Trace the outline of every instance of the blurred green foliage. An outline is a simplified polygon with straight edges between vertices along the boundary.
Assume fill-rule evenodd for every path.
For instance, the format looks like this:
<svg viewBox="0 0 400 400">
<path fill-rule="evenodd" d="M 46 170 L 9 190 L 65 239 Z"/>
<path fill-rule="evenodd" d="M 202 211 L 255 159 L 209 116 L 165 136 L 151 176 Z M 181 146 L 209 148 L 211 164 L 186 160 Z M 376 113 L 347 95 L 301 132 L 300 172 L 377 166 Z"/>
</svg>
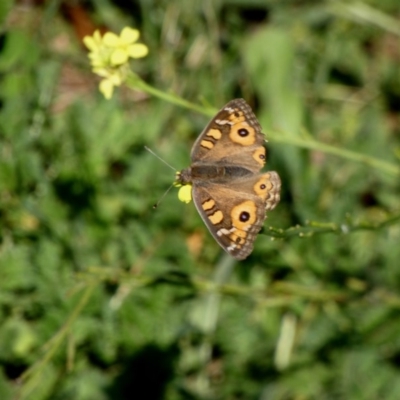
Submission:
<svg viewBox="0 0 400 400">
<path fill-rule="evenodd" d="M 400 146 L 400 6 L 397 0 L 339 1 L 264 1 L 230 0 L 194 2 L 179 0 L 103 1 L 0 2 L 0 76 L 0 399 L 337 399 L 398 399 L 400 390 L 400 212 L 399 208 Z M 141 40 L 149 46 L 151 54 L 131 67 L 152 86 L 199 104 L 220 107 L 232 98 L 243 97 L 252 104 L 269 140 L 267 169 L 279 171 L 283 184 L 281 204 L 269 215 L 264 233 L 258 236 L 253 254 L 244 262 L 234 263 L 211 238 L 192 204 L 183 205 L 174 194 L 167 196 L 155 212 L 152 207 L 173 180 L 175 174 L 143 148 L 146 144 L 178 169 L 188 166 L 191 145 L 208 118 L 144 94 L 121 88 L 110 102 L 100 97 L 81 40 L 94 27 L 120 32 L 125 25 L 141 29 Z"/>
</svg>

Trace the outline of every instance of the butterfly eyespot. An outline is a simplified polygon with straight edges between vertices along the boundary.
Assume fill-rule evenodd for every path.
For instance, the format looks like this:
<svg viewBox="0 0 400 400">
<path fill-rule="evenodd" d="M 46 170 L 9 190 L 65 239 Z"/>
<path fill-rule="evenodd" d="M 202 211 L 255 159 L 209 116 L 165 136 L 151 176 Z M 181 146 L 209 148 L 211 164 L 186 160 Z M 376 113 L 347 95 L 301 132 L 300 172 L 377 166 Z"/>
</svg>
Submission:
<svg viewBox="0 0 400 400">
<path fill-rule="evenodd" d="M 235 111 L 234 114 L 234 116 L 238 118 L 239 116 L 240 118 L 240 113 L 237 111 Z"/>
<path fill-rule="evenodd" d="M 241 213 L 239 218 L 241 222 L 247 222 L 250 218 L 250 214 L 247 212 L 245 211 Z"/>
<path fill-rule="evenodd" d="M 251 227 L 256 221 L 257 217 L 257 208 L 255 203 L 251 200 L 247 200 L 235 206 L 232 210 L 230 214 L 233 223 L 234 229 L 242 231 L 248 231 Z M 236 231 L 235 234 L 239 234 Z"/>
<path fill-rule="evenodd" d="M 263 199 L 266 199 L 272 187 L 272 183 L 271 182 L 270 177 L 268 174 L 264 174 L 257 182 L 253 187 L 254 188 L 254 192 Z"/>
<path fill-rule="evenodd" d="M 230 138 L 233 142 L 242 146 L 249 146 L 253 145 L 256 141 L 256 130 L 246 122 L 242 121 L 240 122 L 234 123 L 229 133 Z M 257 153 L 253 152 L 253 157 L 256 157 L 260 152 L 257 148 L 256 151 Z M 259 163 L 263 165 L 263 162 L 259 161 Z"/>
<path fill-rule="evenodd" d="M 253 153 L 253 157 L 256 162 L 262 166 L 264 166 L 266 158 L 266 152 L 264 147 L 263 146 L 259 146 Z"/>
<path fill-rule="evenodd" d="M 236 237 L 234 241 L 235 241 L 236 244 L 243 244 L 245 241 L 245 239 L 241 237 Z"/>
</svg>

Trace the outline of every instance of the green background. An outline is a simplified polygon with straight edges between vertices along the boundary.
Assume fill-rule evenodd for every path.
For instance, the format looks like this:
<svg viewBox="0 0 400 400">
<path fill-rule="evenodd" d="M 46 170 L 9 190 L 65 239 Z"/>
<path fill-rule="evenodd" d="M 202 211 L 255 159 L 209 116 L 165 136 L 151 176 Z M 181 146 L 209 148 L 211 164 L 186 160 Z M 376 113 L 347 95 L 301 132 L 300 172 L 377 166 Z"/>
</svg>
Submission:
<svg viewBox="0 0 400 400">
<path fill-rule="evenodd" d="M 120 1 L 0 1 L 0 399 L 235 399 L 398 399 L 400 395 L 400 198 L 400 5 L 398 0 L 341 1 L 206 0 Z M 98 80 L 91 72 L 82 38 L 96 29 L 120 32 L 127 25 L 138 29 L 150 52 L 146 58 L 132 61 L 132 69 L 152 86 L 208 108 L 219 109 L 232 98 L 243 97 L 252 106 L 269 140 L 267 168 L 278 172 L 282 180 L 282 201 L 269 215 L 251 256 L 239 264 L 223 253 L 212 238 L 192 204 L 180 203 L 174 187 L 155 211 L 151 208 L 172 182 L 176 174 L 144 149 L 147 145 L 178 170 L 188 166 L 191 146 L 209 117 L 139 91 L 120 88 L 109 102 L 98 93 Z"/>
</svg>

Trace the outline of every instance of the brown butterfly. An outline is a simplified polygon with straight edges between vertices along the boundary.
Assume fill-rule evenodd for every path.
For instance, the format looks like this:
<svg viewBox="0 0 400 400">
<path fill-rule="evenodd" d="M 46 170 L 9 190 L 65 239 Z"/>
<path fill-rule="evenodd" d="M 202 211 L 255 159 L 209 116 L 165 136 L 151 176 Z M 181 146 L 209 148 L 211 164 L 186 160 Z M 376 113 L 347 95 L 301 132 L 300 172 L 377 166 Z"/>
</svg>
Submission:
<svg viewBox="0 0 400 400">
<path fill-rule="evenodd" d="M 245 259 L 253 250 L 253 243 L 265 220 L 267 210 L 272 210 L 280 200 L 281 180 L 275 171 L 259 173 L 266 160 L 266 151 L 263 145 L 265 141 L 260 125 L 249 105 L 242 99 L 234 99 L 225 105 L 215 116 L 200 135 L 194 144 L 191 153 L 192 163 L 190 167 L 177 173 L 176 182 L 183 185 L 192 184 L 192 196 L 198 212 L 219 245 L 232 256 L 239 260 Z"/>
</svg>

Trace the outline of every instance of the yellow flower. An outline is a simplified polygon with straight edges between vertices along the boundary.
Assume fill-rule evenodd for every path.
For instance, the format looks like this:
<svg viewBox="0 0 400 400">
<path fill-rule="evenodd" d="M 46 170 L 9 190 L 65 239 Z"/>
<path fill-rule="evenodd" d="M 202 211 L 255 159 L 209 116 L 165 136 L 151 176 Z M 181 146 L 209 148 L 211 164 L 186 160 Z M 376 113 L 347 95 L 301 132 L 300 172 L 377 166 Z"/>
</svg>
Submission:
<svg viewBox="0 0 400 400">
<path fill-rule="evenodd" d="M 112 65 L 120 65 L 125 63 L 128 61 L 129 57 L 134 58 L 140 58 L 145 57 L 148 53 L 148 48 L 143 44 L 135 43 L 138 39 L 140 34 L 138 30 L 126 27 L 122 31 L 120 36 L 110 32 L 107 32 L 104 36 L 103 40 L 104 44 L 113 50 L 110 57 L 110 61 Z"/>
<path fill-rule="evenodd" d="M 179 200 L 185 203 L 189 203 L 192 199 L 192 185 L 188 184 L 181 187 L 180 188 L 178 192 L 178 196 Z"/>
<path fill-rule="evenodd" d="M 140 35 L 138 30 L 127 27 L 125 27 L 119 36 L 111 32 L 107 32 L 102 38 L 99 31 L 96 30 L 93 35 L 84 37 L 83 42 L 90 51 L 88 56 L 90 60 L 93 72 L 103 78 L 99 85 L 99 89 L 107 99 L 111 98 L 115 86 L 120 86 L 128 73 L 128 64 L 129 58 L 140 58 L 145 57 L 148 53 L 148 48 L 144 44 L 136 43 Z"/>
</svg>

